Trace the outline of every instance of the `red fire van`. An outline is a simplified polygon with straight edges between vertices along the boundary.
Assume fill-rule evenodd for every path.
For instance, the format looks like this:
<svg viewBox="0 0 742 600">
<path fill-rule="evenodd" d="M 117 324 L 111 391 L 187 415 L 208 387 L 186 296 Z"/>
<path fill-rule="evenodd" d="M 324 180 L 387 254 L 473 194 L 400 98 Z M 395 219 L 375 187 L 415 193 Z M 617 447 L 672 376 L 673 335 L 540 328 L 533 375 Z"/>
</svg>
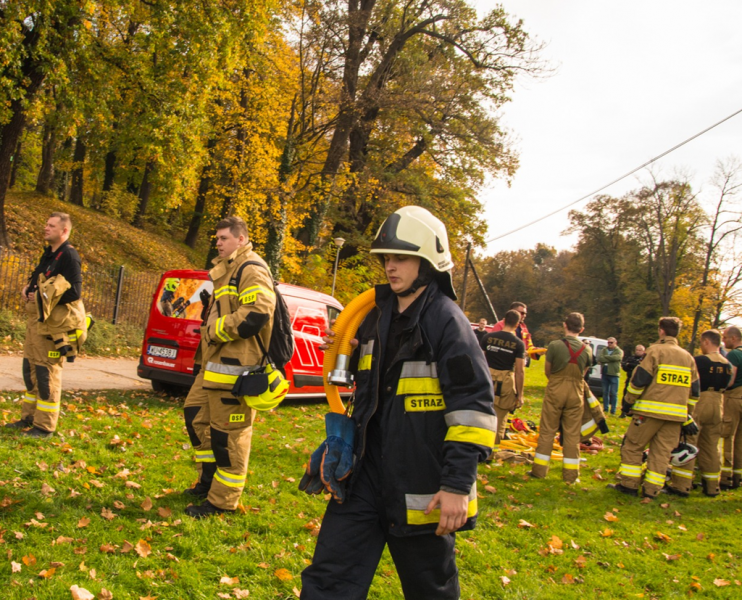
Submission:
<svg viewBox="0 0 742 600">
<path fill-rule="evenodd" d="M 202 304 L 200 294 L 204 290 L 211 294 L 213 287 L 206 270 L 174 270 L 164 273 L 154 295 L 144 339 L 138 370 L 138 376 L 151 380 L 155 391 L 170 391 L 174 388 L 190 388 L 194 379 L 193 372 L 194 358 L 200 339 L 198 331 L 201 325 Z M 289 308 L 295 340 L 295 353 L 286 367 L 286 374 L 291 386 L 287 397 L 324 395 L 322 372 L 323 352 L 318 348 L 329 322 L 336 317 L 344 307 L 331 296 L 301 287 L 282 283 L 277 285 Z"/>
</svg>

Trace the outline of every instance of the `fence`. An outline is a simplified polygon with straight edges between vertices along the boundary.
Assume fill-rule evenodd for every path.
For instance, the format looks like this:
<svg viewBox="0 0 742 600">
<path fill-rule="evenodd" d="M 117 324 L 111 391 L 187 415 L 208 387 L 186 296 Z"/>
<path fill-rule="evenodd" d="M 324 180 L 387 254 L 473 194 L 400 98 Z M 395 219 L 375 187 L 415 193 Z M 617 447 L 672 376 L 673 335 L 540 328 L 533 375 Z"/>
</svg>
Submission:
<svg viewBox="0 0 742 600">
<path fill-rule="evenodd" d="M 113 324 L 125 323 L 145 327 L 153 295 L 160 277 L 160 273 L 144 272 L 134 272 L 120 265 L 102 269 L 86 269 L 83 264 L 83 287 L 82 296 L 87 312 L 91 312 L 96 320 L 110 320 Z M 21 292 L 33 270 L 37 267 L 37 262 L 0 248 L 0 309 L 10 310 L 19 313 L 23 312 Z"/>
</svg>

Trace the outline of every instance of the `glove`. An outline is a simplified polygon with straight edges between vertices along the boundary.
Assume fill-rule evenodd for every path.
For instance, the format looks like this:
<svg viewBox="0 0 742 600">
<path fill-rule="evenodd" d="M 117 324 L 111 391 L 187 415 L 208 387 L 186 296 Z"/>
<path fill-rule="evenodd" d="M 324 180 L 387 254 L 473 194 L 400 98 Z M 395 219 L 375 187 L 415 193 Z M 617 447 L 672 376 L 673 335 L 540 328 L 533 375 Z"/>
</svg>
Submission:
<svg viewBox="0 0 742 600">
<path fill-rule="evenodd" d="M 700 432 L 692 416 L 688 416 L 688 419 L 683 424 L 681 428 L 683 433 L 687 436 L 695 436 Z"/>
<path fill-rule="evenodd" d="M 341 505 L 345 499 L 345 480 L 351 475 L 354 460 L 353 451 L 355 428 L 353 421 L 347 416 L 336 413 L 328 413 L 325 417 L 327 438 L 312 455 L 304 475 L 299 484 L 299 489 L 309 494 L 318 494 L 324 489 L 331 493 L 334 499 Z"/>
<path fill-rule="evenodd" d="M 202 323 L 206 318 L 206 315 L 211 295 L 209 293 L 205 288 L 199 293 L 199 297 L 202 303 L 201 319 Z"/>
<path fill-rule="evenodd" d="M 628 416 L 632 414 L 633 406 L 634 405 L 628 402 L 624 399 L 623 401 L 622 399 L 621 411 L 622 415 L 626 415 Z"/>
<path fill-rule="evenodd" d="M 597 425 L 601 433 L 605 434 L 609 433 L 610 430 L 605 419 L 603 419 L 597 423 Z M 622 408 L 622 413 L 623 411 L 623 406 Z"/>
</svg>

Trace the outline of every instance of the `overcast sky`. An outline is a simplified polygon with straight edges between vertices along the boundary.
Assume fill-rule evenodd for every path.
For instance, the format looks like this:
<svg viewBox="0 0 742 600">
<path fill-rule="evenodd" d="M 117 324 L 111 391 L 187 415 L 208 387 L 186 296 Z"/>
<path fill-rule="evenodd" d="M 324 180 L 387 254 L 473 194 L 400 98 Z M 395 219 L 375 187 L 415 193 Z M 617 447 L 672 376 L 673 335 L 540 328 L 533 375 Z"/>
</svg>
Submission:
<svg viewBox="0 0 742 600">
<path fill-rule="evenodd" d="M 708 0 L 704 2 L 685 0 L 511 0 L 502 2 L 509 13 L 524 20 L 524 29 L 547 46 L 543 55 L 557 70 L 549 79 L 524 81 L 517 85 L 512 102 L 503 109 L 501 122 L 515 138 L 521 165 L 510 188 L 496 181 L 481 193 L 488 225 L 488 239 L 513 229 L 593 191 L 671 147 L 742 108 L 742 0 Z M 654 170 L 670 178 L 679 168 L 690 174 L 695 189 L 707 189 L 717 159 L 742 155 L 742 113 L 656 163 Z M 488 245 L 486 253 L 531 247 L 540 241 L 561 249 L 572 247 L 575 237 L 559 235 L 568 225 L 567 210 L 538 224 Z M 640 186 L 647 173 L 638 173 L 602 192 L 617 196 Z M 496 5 L 492 0 L 472 0 L 481 10 Z"/>
</svg>

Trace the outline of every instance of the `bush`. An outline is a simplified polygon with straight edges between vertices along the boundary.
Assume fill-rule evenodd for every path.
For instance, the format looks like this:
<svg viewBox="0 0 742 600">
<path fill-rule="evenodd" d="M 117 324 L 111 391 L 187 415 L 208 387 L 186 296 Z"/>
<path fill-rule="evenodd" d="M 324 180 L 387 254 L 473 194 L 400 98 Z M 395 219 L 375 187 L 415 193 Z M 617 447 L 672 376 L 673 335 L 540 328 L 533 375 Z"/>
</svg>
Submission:
<svg viewBox="0 0 742 600">
<path fill-rule="evenodd" d="M 139 355 L 141 347 L 144 331 L 140 326 L 125 324 L 114 325 L 106 321 L 97 321 L 90 331 L 86 342 L 83 348 L 83 353 L 88 356 L 121 356 L 134 357 Z"/>
</svg>

